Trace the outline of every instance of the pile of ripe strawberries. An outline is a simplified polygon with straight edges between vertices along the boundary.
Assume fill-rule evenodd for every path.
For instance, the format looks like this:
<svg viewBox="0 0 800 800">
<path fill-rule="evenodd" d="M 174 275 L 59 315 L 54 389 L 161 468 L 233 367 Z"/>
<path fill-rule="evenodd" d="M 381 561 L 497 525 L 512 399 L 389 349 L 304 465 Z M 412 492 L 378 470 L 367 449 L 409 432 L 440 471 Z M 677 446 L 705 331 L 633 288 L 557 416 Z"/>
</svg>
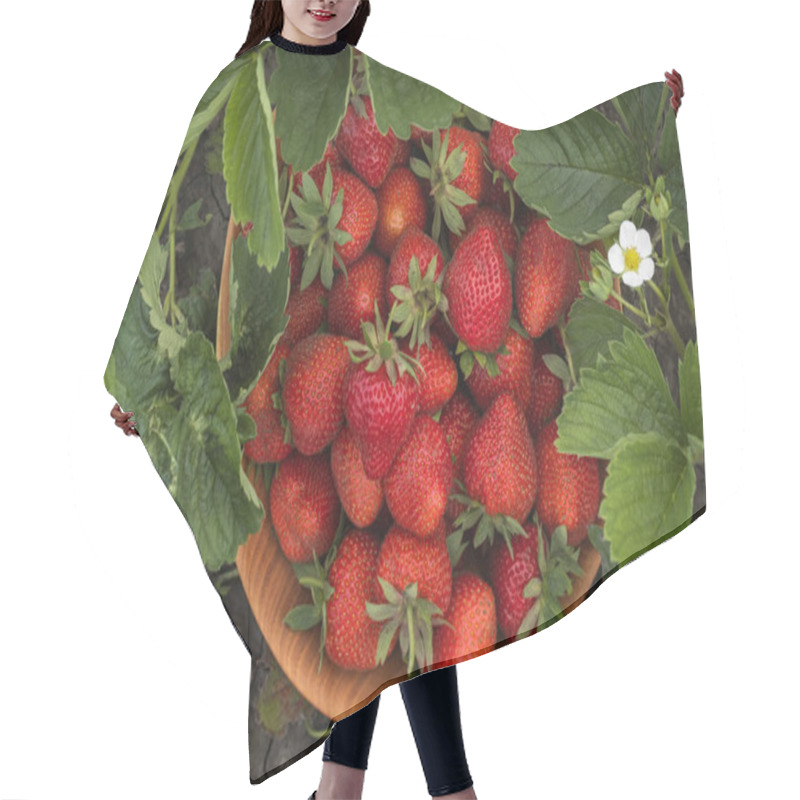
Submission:
<svg viewBox="0 0 800 800">
<path fill-rule="evenodd" d="M 322 161 L 307 172 L 318 192 L 306 192 L 301 173 L 292 176 L 294 214 L 289 222 L 291 288 L 287 308 L 288 324 L 245 407 L 257 424 L 257 437 L 245 443 L 245 455 L 255 462 L 277 464 L 269 489 L 269 519 L 286 559 L 295 564 L 325 562 L 324 653 L 341 668 L 367 671 L 385 660 L 399 642 L 409 664 L 445 666 L 515 635 L 535 600 L 522 594 L 527 583 L 540 577 L 539 537 L 565 525 L 570 547 L 579 545 L 597 519 L 605 462 L 558 453 L 554 444 L 565 385 L 543 362 L 544 353 L 564 354 L 558 323 L 580 293 L 578 279 L 589 277 L 589 250 L 559 236 L 513 192 L 514 137 L 520 130 L 493 121 L 489 135 L 455 125 L 433 133 L 413 127 L 410 141 L 379 133 L 368 96 L 359 96 L 365 117 L 351 104 Z M 431 231 L 436 214 L 444 224 L 436 234 L 448 244 L 444 253 Z M 343 510 L 347 524 L 332 551 Z M 336 266 L 325 271 L 325 247 Z"/>
</svg>

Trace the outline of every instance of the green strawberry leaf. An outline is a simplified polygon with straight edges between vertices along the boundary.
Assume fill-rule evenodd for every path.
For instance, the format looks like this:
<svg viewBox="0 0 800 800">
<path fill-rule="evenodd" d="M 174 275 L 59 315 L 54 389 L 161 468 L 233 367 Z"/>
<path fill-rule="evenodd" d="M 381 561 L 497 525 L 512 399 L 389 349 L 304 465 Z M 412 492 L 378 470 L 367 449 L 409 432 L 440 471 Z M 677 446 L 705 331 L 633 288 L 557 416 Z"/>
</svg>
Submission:
<svg viewBox="0 0 800 800">
<path fill-rule="evenodd" d="M 610 543 L 605 539 L 601 525 L 591 524 L 587 526 L 587 535 L 590 542 L 595 549 L 601 556 L 601 574 L 606 575 L 616 566 L 616 562 L 611 558 Z"/>
<path fill-rule="evenodd" d="M 205 226 L 211 219 L 214 214 L 208 213 L 203 220 L 198 214 L 199 208 L 204 199 L 200 198 L 194 203 L 186 209 L 175 229 L 179 231 L 192 230 L 196 228 Z"/>
<path fill-rule="evenodd" d="M 216 280 L 213 270 L 209 268 L 203 268 L 198 275 L 197 280 L 193 282 L 189 288 L 189 293 L 178 300 L 178 305 L 184 316 L 185 328 L 187 333 L 192 330 L 197 330 L 203 333 L 210 341 L 214 341 L 216 336 L 218 298 L 219 294 Z"/>
<path fill-rule="evenodd" d="M 406 140 L 410 138 L 412 123 L 425 130 L 444 129 L 449 127 L 454 115 L 461 109 L 461 103 L 435 87 L 397 70 L 387 67 L 370 57 L 364 56 L 363 60 L 368 81 L 376 124 L 381 133 L 385 134 L 390 127 L 399 138 Z"/>
<path fill-rule="evenodd" d="M 625 436 L 609 464 L 599 515 L 604 521 L 604 537 L 610 544 L 610 557 L 622 566 L 678 532 L 691 521 L 696 480 L 694 468 L 684 449 L 673 440 L 654 431 Z"/>
<path fill-rule="evenodd" d="M 180 396 L 180 407 L 160 433 L 176 468 L 167 476 L 162 477 L 193 531 L 204 563 L 208 569 L 218 569 L 221 564 L 235 561 L 238 547 L 260 528 L 264 510 L 254 488 L 241 468 L 241 447 L 239 443 L 236 414 L 210 342 L 200 332 L 192 332 L 177 355 L 175 387 Z"/>
<path fill-rule="evenodd" d="M 207 89 L 196 108 L 183 143 L 180 150 L 179 157 L 194 143 L 217 115 L 228 100 L 240 71 L 255 60 L 255 53 L 240 59 L 236 59 L 225 67 Z"/>
<path fill-rule="evenodd" d="M 510 160 L 510 166 L 519 172 L 513 186 L 526 204 L 550 219 L 550 226 L 559 234 L 580 244 L 586 244 L 599 238 L 599 232 L 608 222 L 608 215 L 618 209 L 636 190 L 644 188 L 645 182 L 635 150 L 621 129 L 595 109 L 591 109 L 567 121 L 541 130 L 523 130 L 515 137 L 516 153 Z"/>
<path fill-rule="evenodd" d="M 271 102 L 266 90 L 263 50 L 258 50 L 256 58 L 238 73 L 225 111 L 223 153 L 225 183 L 234 218 L 241 222 L 252 220 L 254 224 L 246 239 L 248 250 L 257 256 L 259 264 L 273 270 L 285 245 L 285 234 L 278 185 L 278 172 Z M 252 167 L 256 164 L 260 165 L 257 170 Z"/>
<path fill-rule="evenodd" d="M 578 385 L 564 397 L 563 409 L 558 419 L 559 436 L 555 444 L 559 452 L 608 459 L 612 457 L 621 440 L 629 434 L 654 431 L 685 446 L 686 440 L 678 412 L 656 356 L 640 335 L 627 328 L 623 332 L 623 341 L 613 340 L 608 343 L 609 355 L 598 354 L 596 367 L 585 366 L 581 369 Z"/>
<path fill-rule="evenodd" d="M 686 346 L 684 355 L 678 366 L 679 378 L 680 412 L 682 422 L 686 432 L 702 442 L 703 436 L 703 429 L 699 364 L 697 342 L 689 341 Z"/>
<path fill-rule="evenodd" d="M 243 237 L 238 237 L 233 244 L 231 259 L 229 315 L 231 338 L 227 364 L 231 365 L 223 372 L 235 405 L 242 403 L 259 379 L 288 321 L 285 310 L 290 290 L 289 249 L 285 247 L 275 268 L 270 272 L 258 265 L 256 257 L 250 253 Z"/>
<path fill-rule="evenodd" d="M 623 331 L 628 329 L 634 332 L 638 330 L 630 320 L 617 310 L 605 304 L 582 296 L 575 301 L 570 308 L 570 316 L 566 326 L 566 338 L 576 375 L 580 379 L 580 371 L 583 366 L 593 367 L 597 365 L 598 354 L 608 355 L 610 342 L 623 340 Z"/>
<path fill-rule="evenodd" d="M 349 84 L 353 66 L 353 55 L 351 47 L 323 59 L 308 58 L 276 47 L 276 67 L 270 79 L 269 93 L 276 106 L 275 133 L 280 140 L 282 161 L 291 165 L 295 172 L 307 170 L 321 161 L 328 143 L 336 134 L 346 113 L 349 99 Z"/>
</svg>

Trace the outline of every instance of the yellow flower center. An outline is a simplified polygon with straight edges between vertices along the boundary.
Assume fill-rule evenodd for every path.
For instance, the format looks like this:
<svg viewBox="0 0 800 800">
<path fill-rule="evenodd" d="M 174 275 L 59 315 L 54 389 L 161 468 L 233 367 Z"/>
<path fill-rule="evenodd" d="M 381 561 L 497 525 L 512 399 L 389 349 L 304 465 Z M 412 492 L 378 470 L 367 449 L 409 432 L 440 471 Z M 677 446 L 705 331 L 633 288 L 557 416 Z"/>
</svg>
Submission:
<svg viewBox="0 0 800 800">
<path fill-rule="evenodd" d="M 634 248 L 629 248 L 624 251 L 624 262 L 626 271 L 638 271 L 640 261 L 640 257 L 637 250 Z"/>
</svg>

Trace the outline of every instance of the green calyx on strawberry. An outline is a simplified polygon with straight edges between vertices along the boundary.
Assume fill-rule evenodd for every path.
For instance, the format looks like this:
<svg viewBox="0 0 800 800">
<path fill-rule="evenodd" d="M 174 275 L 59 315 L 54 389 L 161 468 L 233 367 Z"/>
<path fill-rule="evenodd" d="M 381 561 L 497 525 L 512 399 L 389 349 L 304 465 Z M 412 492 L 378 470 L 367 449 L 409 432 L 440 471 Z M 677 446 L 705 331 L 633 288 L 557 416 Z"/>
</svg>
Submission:
<svg viewBox="0 0 800 800">
<path fill-rule="evenodd" d="M 366 603 L 368 616 L 377 623 L 384 623 L 378 640 L 377 663 L 383 663 L 398 636 L 402 654 L 406 659 L 408 673 L 413 672 L 415 662 L 421 669 L 433 664 L 433 628 L 445 623 L 444 616 L 450 605 L 452 593 L 452 570 L 445 541 L 439 536 L 423 539 L 397 525 L 393 525 L 382 540 L 376 573 L 386 603 Z"/>
<path fill-rule="evenodd" d="M 358 363 L 366 362 L 365 367 L 367 372 L 374 373 L 384 366 L 392 385 L 396 384 L 398 377 L 406 373 L 410 374 L 419 385 L 419 378 L 414 369 L 420 366 L 419 361 L 400 349 L 397 339 L 391 335 L 392 311 L 389 315 L 388 324 L 384 326 L 376 300 L 375 305 L 375 323 L 367 321 L 362 323 L 363 342 L 349 339 L 346 344 L 353 362 Z"/>
<path fill-rule="evenodd" d="M 292 244 L 303 246 L 305 251 L 300 288 L 305 290 L 319 273 L 324 288 L 331 290 L 334 276 L 334 260 L 346 275 L 346 265 L 352 263 L 363 254 L 372 236 L 377 220 L 377 202 L 370 188 L 355 175 L 343 169 L 332 170 L 327 162 L 321 193 L 313 178 L 307 172 L 302 175 L 302 196 L 292 193 L 290 199 L 298 224 L 286 228 L 287 235 Z"/>
<path fill-rule="evenodd" d="M 440 269 L 437 277 L 438 254 L 430 260 L 424 277 L 421 273 L 418 257 L 412 256 L 408 272 L 409 286 L 397 285 L 391 287 L 391 293 L 396 299 L 390 312 L 390 319 L 400 324 L 395 334 L 399 337 L 404 337 L 410 334 L 409 345 L 412 349 L 424 344 L 431 347 L 430 324 L 437 311 L 444 313 L 448 311 L 448 302 L 443 293 L 442 287 L 445 273 Z"/>
<path fill-rule="evenodd" d="M 513 554 L 512 536 L 519 535 L 526 536 L 525 532 L 519 521 L 509 514 L 499 513 L 493 515 L 488 513 L 485 506 L 480 500 L 472 498 L 465 492 L 463 483 L 457 478 L 456 482 L 462 491 L 452 493 L 449 498 L 465 505 L 466 509 L 460 513 L 454 522 L 454 531 L 448 537 L 448 547 L 451 557 L 451 563 L 458 564 L 463 553 L 468 546 L 464 541 L 464 533 L 475 528 L 472 540 L 474 548 L 478 548 L 487 540 L 491 548 L 494 544 L 495 534 L 503 537 L 509 549 Z"/>
<path fill-rule="evenodd" d="M 444 611 L 424 597 L 418 597 L 418 583 L 414 582 L 400 592 L 388 581 L 380 577 L 378 579 L 388 602 L 381 604 L 366 602 L 367 613 L 375 622 L 386 622 L 379 637 L 377 663 L 384 664 L 396 633 L 398 634 L 401 651 L 406 658 L 406 667 L 409 674 L 413 671 L 415 662 L 421 669 L 433 663 L 433 628 L 440 625 L 453 626 L 442 617 Z"/>
<path fill-rule="evenodd" d="M 583 571 L 579 564 L 579 550 L 567 544 L 567 531 L 565 525 L 558 526 L 553 532 L 548 545 L 540 523 L 537 519 L 538 545 L 538 566 L 540 575 L 531 579 L 524 588 L 522 594 L 524 598 L 535 598 L 535 602 L 524 617 L 517 632 L 518 636 L 524 635 L 534 628 L 540 629 L 543 624 L 548 625 L 564 616 L 564 611 L 559 598 L 572 592 L 572 577 L 583 576 Z"/>
<path fill-rule="evenodd" d="M 476 139 L 464 137 L 462 141 L 448 153 L 448 148 L 451 132 L 456 136 L 457 127 L 446 129 L 443 140 L 439 131 L 435 131 L 430 146 L 421 138 L 420 143 L 427 159 L 427 163 L 417 158 L 411 158 L 409 164 L 412 170 L 416 175 L 429 181 L 434 202 L 434 215 L 431 235 L 435 241 L 439 241 L 441 230 L 442 216 L 449 230 L 459 235 L 465 230 L 465 223 L 459 208 L 477 203 L 480 197 L 473 197 L 456 183 L 460 177 L 468 178 L 467 161 L 477 161 L 482 171 L 483 153 Z M 477 154 L 471 150 L 477 150 Z"/>
</svg>

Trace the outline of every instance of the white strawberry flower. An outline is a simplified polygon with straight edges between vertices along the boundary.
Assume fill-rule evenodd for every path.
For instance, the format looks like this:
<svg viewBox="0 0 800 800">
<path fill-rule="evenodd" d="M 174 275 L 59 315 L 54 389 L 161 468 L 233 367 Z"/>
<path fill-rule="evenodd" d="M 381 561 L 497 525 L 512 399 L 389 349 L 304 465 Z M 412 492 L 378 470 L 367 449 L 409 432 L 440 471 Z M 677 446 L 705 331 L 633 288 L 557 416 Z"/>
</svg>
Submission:
<svg viewBox="0 0 800 800">
<path fill-rule="evenodd" d="M 628 286 L 635 287 L 642 285 L 645 280 L 650 280 L 654 273 L 654 262 L 651 257 L 652 247 L 650 236 L 646 229 L 637 229 L 633 222 L 627 220 L 622 222 L 619 232 L 619 242 L 614 244 L 609 250 L 608 255 L 610 267 L 615 273 L 620 274 L 623 282 Z"/>
</svg>

